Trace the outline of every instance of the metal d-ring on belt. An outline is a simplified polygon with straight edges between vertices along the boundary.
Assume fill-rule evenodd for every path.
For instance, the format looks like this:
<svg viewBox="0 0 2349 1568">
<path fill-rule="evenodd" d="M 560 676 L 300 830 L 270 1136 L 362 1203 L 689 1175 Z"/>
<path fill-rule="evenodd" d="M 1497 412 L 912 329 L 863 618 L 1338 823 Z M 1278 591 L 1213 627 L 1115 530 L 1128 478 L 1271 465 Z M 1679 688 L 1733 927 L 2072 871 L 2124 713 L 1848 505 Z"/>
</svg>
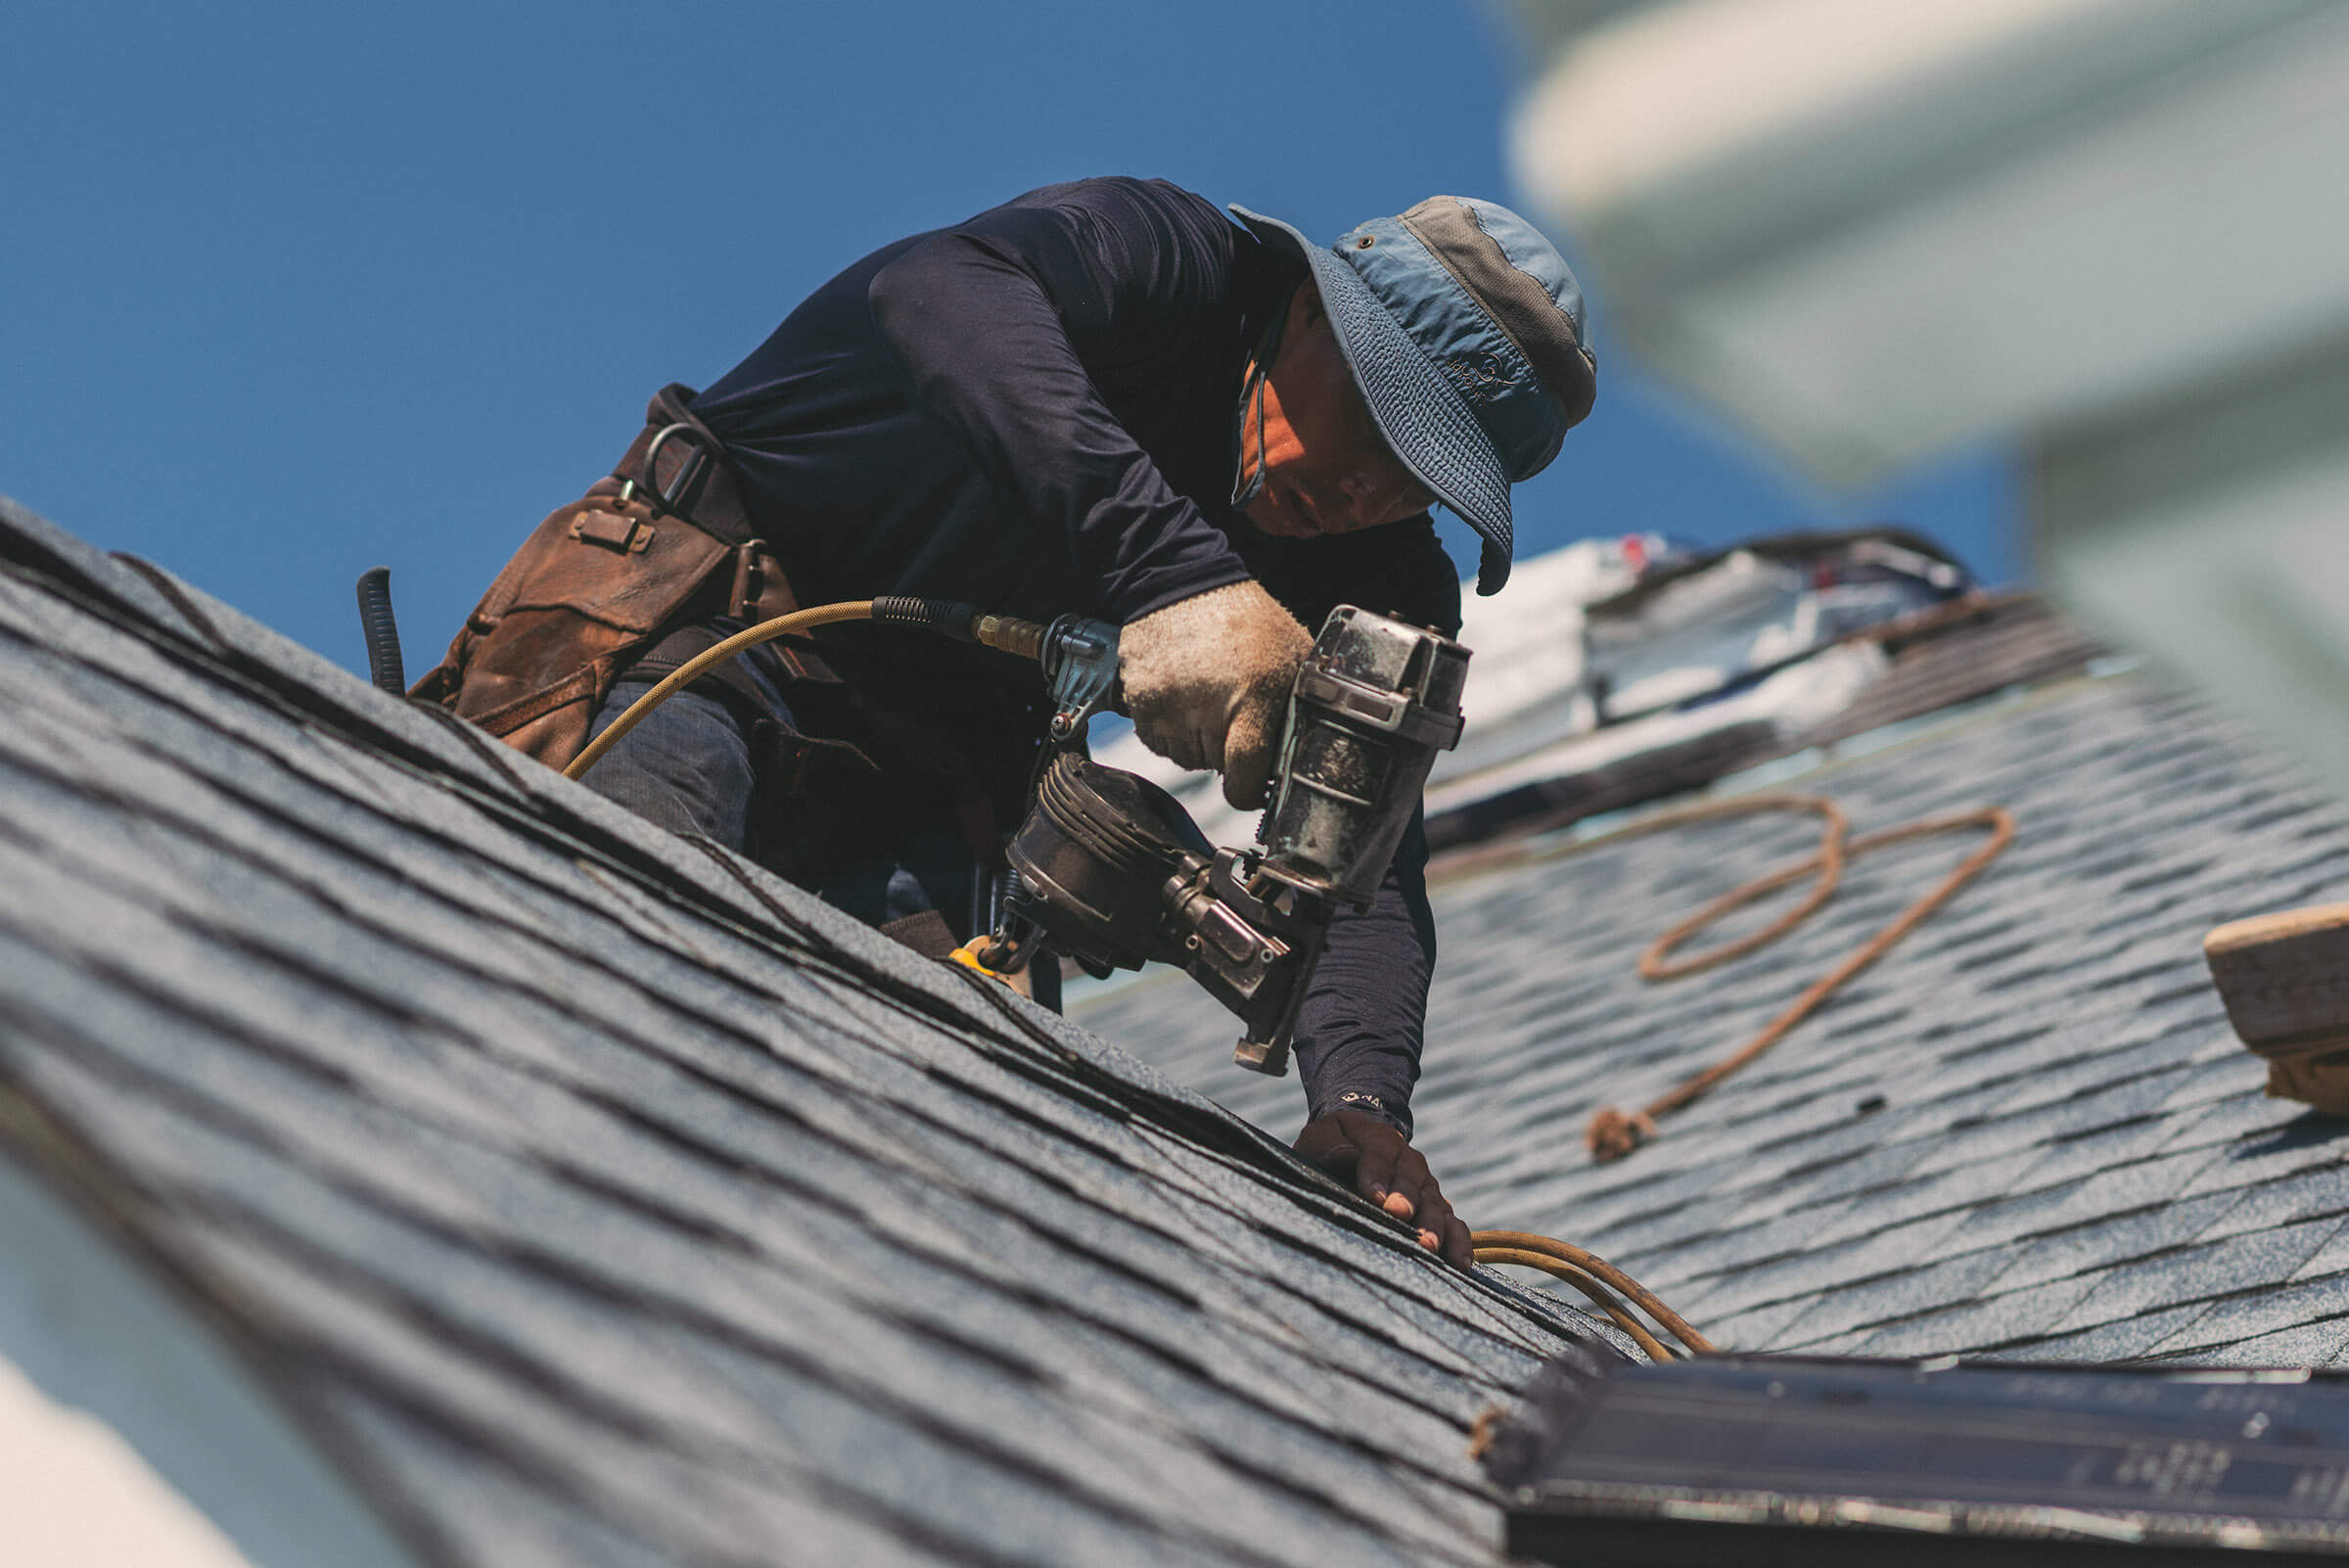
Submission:
<svg viewBox="0 0 2349 1568">
<path fill-rule="evenodd" d="M 662 428 L 649 439 L 640 463 L 644 479 L 643 499 L 657 514 L 684 515 L 684 501 L 704 478 L 715 459 L 706 436 L 691 422 L 677 421 Z M 657 463 L 662 447 L 672 438 L 683 436 L 692 448 L 668 486 L 659 484 Z M 622 478 L 619 498 L 623 504 L 638 497 L 639 481 L 633 476 Z"/>
<path fill-rule="evenodd" d="M 678 420 L 662 427 L 649 438 L 637 465 L 641 475 L 621 476 L 617 500 L 622 505 L 640 499 L 656 517 L 672 515 L 733 546 L 735 558 L 733 578 L 727 600 L 727 614 L 752 623 L 797 608 L 772 551 L 760 537 L 727 537 L 688 512 L 719 459 L 714 438 L 694 422 Z M 682 437 L 689 451 L 667 485 L 659 481 L 658 462 L 665 443 Z M 770 608 L 764 603 L 769 585 L 783 588 L 784 604 Z M 649 538 L 650 525 L 638 525 Z M 747 519 L 741 528 L 729 531 L 747 531 Z"/>
</svg>

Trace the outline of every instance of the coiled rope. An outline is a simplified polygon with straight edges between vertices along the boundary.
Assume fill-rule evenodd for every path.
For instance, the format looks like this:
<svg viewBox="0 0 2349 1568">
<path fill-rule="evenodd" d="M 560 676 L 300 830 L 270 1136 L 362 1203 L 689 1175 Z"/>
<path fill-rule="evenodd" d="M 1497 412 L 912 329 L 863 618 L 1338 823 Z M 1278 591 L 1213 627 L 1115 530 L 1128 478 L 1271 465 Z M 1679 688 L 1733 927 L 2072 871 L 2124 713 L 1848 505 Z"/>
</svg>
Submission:
<svg viewBox="0 0 2349 1568">
<path fill-rule="evenodd" d="M 1718 803 L 1659 817 L 1629 830 L 1635 837 L 1707 821 L 1772 812 L 1810 812 L 1823 819 L 1819 845 L 1808 858 L 1759 877 L 1726 894 L 1663 934 L 1640 955 L 1638 973 L 1652 983 L 1688 976 L 1755 951 L 1795 929 L 1833 898 L 1847 863 L 1875 849 L 1972 828 L 1988 829 L 1989 838 L 1930 891 L 1912 903 L 1805 992 L 1740 1048 L 1696 1074 L 1632 1116 L 1610 1107 L 1595 1114 L 1585 1137 L 1592 1155 L 1601 1164 L 1622 1158 L 1658 1133 L 1656 1118 L 1683 1108 L 1767 1050 L 1981 873 L 2010 844 L 2016 828 L 2011 813 L 2001 807 L 1926 819 L 1852 838 L 1846 813 L 1830 799 L 1804 796 L 1773 796 Z M 1481 1264 L 1531 1267 L 1555 1275 L 1586 1295 L 1655 1362 L 1676 1359 L 1660 1337 L 1631 1312 L 1627 1297 L 1692 1355 L 1712 1354 L 1714 1345 L 1621 1268 L 1571 1243 L 1520 1231 L 1484 1229 L 1470 1235 L 1474 1258 Z M 1808 876 L 1814 885 L 1795 906 L 1755 932 L 1684 958 L 1672 956 L 1682 944 L 1733 911 Z M 1480 1417 L 1477 1444 L 1490 1440 L 1490 1426 Z"/>
<path fill-rule="evenodd" d="M 1996 807 L 1920 820 L 1851 839 L 1845 813 L 1831 800 L 1805 796 L 1775 796 L 1717 803 L 1657 818 L 1629 830 L 1634 837 L 1711 820 L 1776 811 L 1814 812 L 1824 820 L 1819 846 L 1806 860 L 1771 872 L 1724 895 L 1660 937 L 1638 959 L 1641 978 L 1658 982 L 1693 974 L 1753 951 L 1792 931 L 1832 897 L 1848 862 L 1875 849 L 1971 828 L 1986 828 L 1991 836 L 1931 891 L 1906 908 L 1827 974 L 1821 977 L 1743 1045 L 1631 1115 L 1609 1106 L 1597 1112 L 1585 1132 L 1592 1159 L 1604 1164 L 1623 1158 L 1659 1133 L 1656 1119 L 1688 1105 L 1775 1044 L 1845 984 L 1867 968 L 1990 865 L 2011 841 L 2016 828 L 2010 811 Z M 1811 890 L 1796 906 L 1756 932 L 1676 962 L 1671 955 L 1683 942 L 1732 911 L 1805 877 L 1815 878 Z"/>
</svg>

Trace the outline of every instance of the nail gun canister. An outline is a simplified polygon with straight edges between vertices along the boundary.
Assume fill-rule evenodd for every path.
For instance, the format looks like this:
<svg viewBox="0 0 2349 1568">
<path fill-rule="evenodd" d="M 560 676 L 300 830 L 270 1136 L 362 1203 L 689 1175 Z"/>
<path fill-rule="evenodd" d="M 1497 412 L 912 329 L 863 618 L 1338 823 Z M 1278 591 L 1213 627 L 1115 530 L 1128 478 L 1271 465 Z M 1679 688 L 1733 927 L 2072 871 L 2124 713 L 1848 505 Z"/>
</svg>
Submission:
<svg viewBox="0 0 2349 1568">
<path fill-rule="evenodd" d="M 1292 695 L 1277 795 L 1264 821 L 1264 870 L 1279 880 L 1361 906 L 1369 903 L 1414 812 L 1437 752 L 1455 746 L 1461 732 L 1460 703 L 1469 649 L 1434 631 L 1353 606 L 1340 606 L 1326 622 Z"/>
</svg>

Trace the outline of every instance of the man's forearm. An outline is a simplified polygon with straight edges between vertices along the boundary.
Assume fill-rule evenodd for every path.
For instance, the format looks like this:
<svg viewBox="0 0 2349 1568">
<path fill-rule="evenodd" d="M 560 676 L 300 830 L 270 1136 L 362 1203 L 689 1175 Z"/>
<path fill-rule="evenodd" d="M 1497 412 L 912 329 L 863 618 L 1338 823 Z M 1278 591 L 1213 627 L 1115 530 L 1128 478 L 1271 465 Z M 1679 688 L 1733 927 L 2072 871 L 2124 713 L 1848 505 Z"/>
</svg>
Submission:
<svg viewBox="0 0 2349 1568">
<path fill-rule="evenodd" d="M 1427 997 L 1436 951 L 1434 923 L 1425 889 L 1426 843 L 1422 815 L 1416 812 L 1370 909 L 1345 912 L 1330 927 L 1328 942 L 1300 1015 L 1295 1048 L 1312 1119 L 1346 1109 L 1376 1115 L 1408 1135 L 1413 1128 L 1409 1099 L 1419 1074 Z"/>
</svg>

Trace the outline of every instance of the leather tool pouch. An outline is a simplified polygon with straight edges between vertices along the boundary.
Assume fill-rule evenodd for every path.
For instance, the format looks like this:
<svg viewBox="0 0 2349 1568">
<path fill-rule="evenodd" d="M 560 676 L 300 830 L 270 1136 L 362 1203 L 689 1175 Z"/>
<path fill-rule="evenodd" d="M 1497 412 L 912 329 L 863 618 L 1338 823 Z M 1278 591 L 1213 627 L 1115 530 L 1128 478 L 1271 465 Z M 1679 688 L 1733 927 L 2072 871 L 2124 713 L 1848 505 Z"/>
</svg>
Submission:
<svg viewBox="0 0 2349 1568">
<path fill-rule="evenodd" d="M 436 702 L 549 766 L 564 768 L 582 751 L 592 719 L 622 675 L 664 676 L 720 638 L 710 623 L 721 617 L 752 624 L 799 609 L 780 563 L 754 532 L 717 439 L 688 411 L 693 390 L 672 384 L 651 399 L 645 427 L 610 478 L 543 520 L 490 586 L 439 664 L 411 689 L 411 697 Z M 795 722 L 785 722 L 735 660 L 696 681 L 741 715 L 754 751 L 759 789 L 748 851 L 754 858 L 806 887 L 891 851 L 908 821 L 952 820 L 973 763 L 933 737 L 922 720 L 898 715 L 885 680 L 873 694 L 845 682 L 807 641 L 771 642 Z M 990 822 L 982 842 L 988 854 L 1000 855 Z M 920 942 L 935 945 L 937 921 L 921 926 Z M 873 748 L 897 765 L 877 766 Z"/>
<path fill-rule="evenodd" d="M 411 697 L 436 702 L 550 766 L 564 767 L 583 749 L 591 719 L 619 675 L 688 613 L 764 620 L 797 608 L 778 562 L 755 537 L 717 440 L 687 409 L 693 391 L 672 383 L 650 400 L 645 427 L 609 480 L 546 517 L 495 579 L 438 665 L 411 689 Z"/>
</svg>

